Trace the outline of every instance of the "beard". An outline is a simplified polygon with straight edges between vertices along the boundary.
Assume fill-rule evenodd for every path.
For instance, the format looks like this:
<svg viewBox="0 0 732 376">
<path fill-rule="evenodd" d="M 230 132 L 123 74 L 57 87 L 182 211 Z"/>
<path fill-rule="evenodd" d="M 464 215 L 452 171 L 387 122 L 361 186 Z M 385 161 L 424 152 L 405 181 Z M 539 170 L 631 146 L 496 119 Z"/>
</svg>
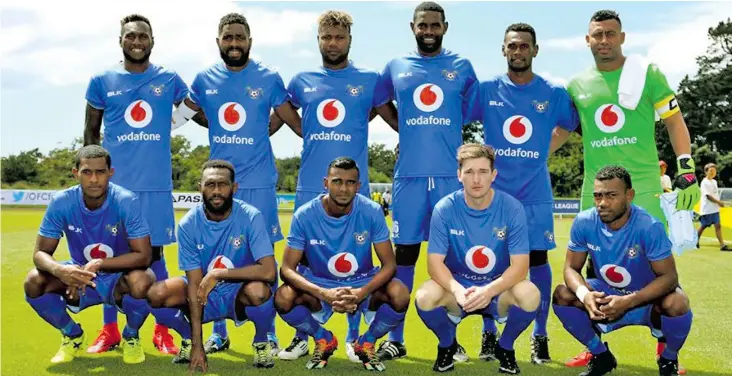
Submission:
<svg viewBox="0 0 732 376">
<path fill-rule="evenodd" d="M 233 206 L 233 195 L 227 196 L 229 197 L 224 197 L 219 195 L 210 197 L 203 195 L 203 200 L 206 210 L 211 213 L 219 215 L 224 214 Z M 215 207 L 210 201 L 215 198 L 223 198 L 224 200 L 220 207 Z"/>
<path fill-rule="evenodd" d="M 434 35 L 435 42 L 430 46 L 423 42 L 424 37 L 415 37 L 419 50 L 420 50 L 426 53 L 433 53 L 440 50 L 442 47 L 442 41 L 443 37 Z"/>
<path fill-rule="evenodd" d="M 138 59 L 134 58 L 123 49 L 123 54 L 125 59 L 130 62 L 134 64 L 142 64 L 148 62 L 151 52 L 150 50 L 146 50 L 144 55 L 143 57 Z"/>
<path fill-rule="evenodd" d="M 618 213 L 610 218 L 611 219 L 605 220 L 601 215 L 600 217 L 601 221 L 606 224 L 612 223 L 622 217 L 627 212 L 628 208 L 626 206 L 622 211 L 618 212 Z"/>
<path fill-rule="evenodd" d="M 531 63 L 529 62 L 524 66 L 516 66 L 514 65 L 509 61 L 508 67 L 512 72 L 519 73 L 525 72 L 531 69 Z"/>
<path fill-rule="evenodd" d="M 344 203 L 339 202 L 334 195 L 329 193 L 329 195 L 330 201 L 331 201 L 337 206 L 340 208 L 345 208 L 349 206 L 352 202 L 354 200 L 355 196 L 351 198 L 348 202 Z"/>
<path fill-rule="evenodd" d="M 338 65 L 344 62 L 348 57 L 348 55 L 349 51 L 347 50 L 344 54 L 340 55 L 334 59 L 330 58 L 327 53 L 321 51 L 321 55 L 324 63 L 326 63 L 330 65 Z"/>
<path fill-rule="evenodd" d="M 246 65 L 248 61 L 249 57 L 249 50 L 245 51 L 239 48 L 231 47 L 224 51 L 224 50 L 220 49 L 220 55 L 225 64 L 229 66 L 236 67 L 240 67 Z M 241 55 L 239 58 L 232 58 L 228 56 L 228 51 L 236 50 L 240 51 Z"/>
</svg>

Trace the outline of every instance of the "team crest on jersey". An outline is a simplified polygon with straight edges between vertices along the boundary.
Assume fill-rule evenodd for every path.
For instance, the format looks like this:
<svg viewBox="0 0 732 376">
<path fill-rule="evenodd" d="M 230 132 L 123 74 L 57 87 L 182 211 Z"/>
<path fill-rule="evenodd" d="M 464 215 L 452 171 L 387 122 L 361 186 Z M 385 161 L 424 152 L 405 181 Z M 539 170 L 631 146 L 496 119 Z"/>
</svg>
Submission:
<svg viewBox="0 0 732 376">
<path fill-rule="evenodd" d="M 354 237 L 357 244 L 360 245 L 364 245 L 368 239 L 368 231 L 364 231 L 360 233 L 354 233 Z"/>
<path fill-rule="evenodd" d="M 165 85 L 156 86 L 151 84 L 150 86 L 151 90 L 152 93 L 156 96 L 160 96 L 163 94 L 164 88 Z"/>
<path fill-rule="evenodd" d="M 259 99 L 263 97 L 264 93 L 263 94 L 263 89 L 261 88 L 252 89 L 251 87 L 246 87 L 246 89 L 248 96 L 252 99 Z"/>
<path fill-rule="evenodd" d="M 554 236 L 553 232 L 549 231 L 545 231 L 544 235 L 549 242 L 553 242 L 554 240 Z"/>
<path fill-rule="evenodd" d="M 362 85 L 358 86 L 347 85 L 347 91 L 349 95 L 356 97 L 361 95 L 364 91 L 364 89 Z"/>
<path fill-rule="evenodd" d="M 541 113 L 543 113 L 547 111 L 549 105 L 549 101 L 540 102 L 533 99 L 532 104 L 536 112 Z"/>
<path fill-rule="evenodd" d="M 457 71 L 452 71 L 442 70 L 442 76 L 449 81 L 453 81 L 457 79 L 458 75 Z"/>
<path fill-rule="evenodd" d="M 629 258 L 635 258 L 638 254 L 640 247 L 638 244 L 636 244 L 634 245 L 628 249 L 627 253 Z"/>
<path fill-rule="evenodd" d="M 507 226 L 505 226 L 501 228 L 494 227 L 493 231 L 497 239 L 502 241 L 506 239 L 506 234 Z"/>
<path fill-rule="evenodd" d="M 239 237 L 230 237 L 230 242 L 232 245 L 234 249 L 239 249 L 242 245 L 244 240 L 244 236 L 242 235 L 237 236 Z"/>
<path fill-rule="evenodd" d="M 105 228 L 112 236 L 116 236 L 118 234 L 119 224 L 120 223 L 118 223 L 113 225 L 107 224 L 105 227 Z"/>
</svg>

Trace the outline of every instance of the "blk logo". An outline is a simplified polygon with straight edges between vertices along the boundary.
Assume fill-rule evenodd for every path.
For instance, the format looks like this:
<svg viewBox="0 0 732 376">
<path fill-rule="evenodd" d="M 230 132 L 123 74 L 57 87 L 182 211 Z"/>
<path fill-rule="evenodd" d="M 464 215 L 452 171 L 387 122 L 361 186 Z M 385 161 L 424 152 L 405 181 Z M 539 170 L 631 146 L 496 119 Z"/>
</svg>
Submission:
<svg viewBox="0 0 732 376">
<path fill-rule="evenodd" d="M 623 111 L 619 106 L 612 104 L 605 104 L 598 108 L 595 113 L 595 121 L 599 129 L 605 133 L 616 133 L 623 128 L 625 121 L 625 116 Z"/>
<path fill-rule="evenodd" d="M 496 261 L 496 255 L 491 249 L 485 246 L 475 246 L 470 248 L 465 257 L 465 263 L 470 270 L 478 274 L 487 274 L 495 267 Z"/>
<path fill-rule="evenodd" d="M 444 95 L 442 89 L 436 84 L 427 83 L 419 86 L 414 90 L 413 99 L 415 105 L 420 111 L 427 112 L 432 112 L 438 109 L 444 101 Z"/>
<path fill-rule="evenodd" d="M 134 128 L 143 128 L 147 126 L 151 121 L 153 116 L 152 108 L 146 101 L 142 100 L 137 100 L 128 105 L 125 111 L 124 116 L 125 120 L 127 124 Z"/>
<path fill-rule="evenodd" d="M 507 118 L 503 125 L 503 135 L 510 143 L 517 144 L 522 144 L 529 140 L 533 132 L 533 126 L 531 122 L 527 117 L 519 115 L 515 115 Z"/>
<path fill-rule="evenodd" d="M 601 274 L 604 280 L 611 286 L 617 288 L 624 288 L 628 286 L 631 282 L 631 276 L 628 271 L 624 267 L 611 264 L 603 266 L 600 270 Z"/>
<path fill-rule="evenodd" d="M 331 257 L 328 262 L 328 269 L 332 275 L 342 278 L 348 277 L 354 275 L 358 269 L 358 263 L 354 255 L 350 253 L 346 252 L 341 252 Z"/>
<path fill-rule="evenodd" d="M 234 102 L 227 102 L 220 107 L 218 113 L 218 120 L 222 128 L 228 131 L 237 131 L 243 126 L 246 121 L 246 112 L 241 104 Z"/>
<path fill-rule="evenodd" d="M 334 128 L 341 124 L 345 117 L 346 113 L 345 106 L 339 100 L 331 98 L 321 101 L 317 108 L 317 119 L 322 126 L 329 128 Z"/>
</svg>

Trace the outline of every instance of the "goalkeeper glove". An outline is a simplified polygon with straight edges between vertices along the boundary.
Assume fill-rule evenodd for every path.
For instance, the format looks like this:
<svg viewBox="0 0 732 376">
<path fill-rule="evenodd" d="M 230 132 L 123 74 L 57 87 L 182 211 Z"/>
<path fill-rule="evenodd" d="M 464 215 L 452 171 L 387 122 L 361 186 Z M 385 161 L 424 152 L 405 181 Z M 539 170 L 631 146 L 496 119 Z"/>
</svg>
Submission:
<svg viewBox="0 0 732 376">
<path fill-rule="evenodd" d="M 700 200 L 701 194 L 700 188 L 695 175 L 695 164 L 689 155 L 685 155 L 677 159 L 677 175 L 674 182 L 674 186 L 678 193 L 676 208 L 678 210 L 692 210 L 696 203 Z"/>
</svg>

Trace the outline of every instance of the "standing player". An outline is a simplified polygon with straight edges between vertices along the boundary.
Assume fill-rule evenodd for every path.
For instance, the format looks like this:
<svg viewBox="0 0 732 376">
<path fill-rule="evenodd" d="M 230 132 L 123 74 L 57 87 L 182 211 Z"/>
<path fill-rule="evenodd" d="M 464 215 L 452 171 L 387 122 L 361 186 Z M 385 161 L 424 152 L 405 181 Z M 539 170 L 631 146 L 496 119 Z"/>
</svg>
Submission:
<svg viewBox="0 0 732 376">
<path fill-rule="evenodd" d="M 618 93 L 619 84 L 626 60 L 622 52 L 625 36 L 618 14 L 611 10 L 599 10 L 591 18 L 586 41 L 594 57 L 596 64 L 570 81 L 568 90 L 580 117 L 584 151 L 584 176 L 581 206 L 583 210 L 592 207 L 593 178 L 601 168 L 611 161 L 625 166 L 636 181 L 636 193 L 634 202 L 665 223 L 665 217 L 661 208 L 659 195 L 663 193 L 658 180 L 658 155 L 655 139 L 655 114 L 661 118 L 668 132 L 671 144 L 677 157 L 677 175 L 674 184 L 678 192 L 677 210 L 691 210 L 700 198 L 700 189 L 695 176 L 695 164 L 691 157 L 690 136 L 673 91 L 669 86 L 665 76 L 656 65 L 650 64 L 647 69 L 642 95 L 635 109 L 631 110 L 620 105 Z M 568 362 L 568 366 L 585 366 L 591 356 L 587 351 Z M 663 351 L 664 343 L 661 338 L 657 347 L 657 356 Z M 590 270 L 588 278 L 594 277 L 594 271 Z"/>
<path fill-rule="evenodd" d="M 490 188 L 496 177 L 495 156 L 491 147 L 478 144 L 466 144 L 457 149 L 458 177 L 464 188 L 450 194 L 439 201 L 434 210 L 431 221 L 428 251 L 428 269 L 431 278 L 417 291 L 415 304 L 424 323 L 438 336 L 438 355 L 433 367 L 433 371 L 444 372 L 454 370 L 454 355 L 457 350 L 456 326 L 466 315 L 477 314 L 491 317 L 507 324 L 494 354 L 500 361 L 499 372 L 517 374 L 521 372 L 516 362 L 513 343 L 535 318 L 540 299 L 538 287 L 525 279 L 529 269 L 529 240 L 526 215 L 520 202 L 504 192 Z"/>
<path fill-rule="evenodd" d="M 379 73 L 355 66 L 348 58 L 351 44 L 352 17 L 348 13 L 330 10 L 320 15 L 318 22 L 318 43 L 323 65 L 319 70 L 299 73 L 289 83 L 288 90 L 293 106 L 302 109 L 302 125 L 303 148 L 295 201 L 295 210 L 323 192 L 322 178 L 327 175 L 326 166 L 337 157 L 344 156 L 354 159 L 363 172 L 360 176 L 361 194 L 369 198 L 368 159 L 368 128 L 372 107 L 393 127 L 397 127 L 396 111 L 386 91 L 378 83 Z M 296 359 L 308 352 L 307 339 L 304 333 L 298 332 L 290 345 L 278 355 L 283 359 Z M 361 314 L 348 315 L 349 328 L 346 347 L 349 358 L 355 362 L 359 361 L 351 345 L 358 337 Z M 281 127 L 281 120 L 274 114 L 271 121 Z"/>
<path fill-rule="evenodd" d="M 580 374 L 586 376 L 599 376 L 607 374 L 618 366 L 606 343 L 602 343 L 596 331 L 606 333 L 630 325 L 639 325 L 661 330 L 667 339 L 667 344 L 657 360 L 660 376 L 675 376 L 678 372 L 678 354 L 690 331 L 693 317 L 688 298 L 679 286 L 678 277 L 670 242 L 663 223 L 638 206 L 632 204 L 635 194 L 628 171 L 620 166 L 606 166 L 599 171 L 594 180 L 594 208 L 582 211 L 573 222 L 564 269 L 564 284 L 556 287 L 553 298 L 553 308 L 566 330 L 591 351 L 593 356 L 589 363 L 588 371 Z M 589 253 L 595 268 L 601 277 L 584 279 L 580 273 Z"/>
<path fill-rule="evenodd" d="M 189 370 L 194 371 L 199 367 L 206 373 L 207 362 L 202 340 L 202 324 L 216 320 L 230 319 L 239 325 L 252 320 L 256 329 L 253 346 L 254 366 L 268 368 L 275 366 L 267 333 L 275 315 L 271 290 L 277 274 L 273 250 L 263 216 L 260 211 L 252 206 L 234 198 L 238 185 L 235 181 L 235 169 L 230 163 L 219 160 L 210 160 L 204 164 L 199 188 L 204 202 L 189 210 L 179 224 L 179 265 L 186 275 L 155 283 L 149 292 L 148 299 L 153 307 L 181 308 L 185 315 L 166 316 L 166 322 L 183 336 L 183 343 L 174 363 L 190 363 Z"/>
<path fill-rule="evenodd" d="M 531 363 L 540 364 L 551 361 L 548 347 L 547 322 L 552 291 L 552 274 L 547 258 L 547 251 L 555 248 L 552 187 L 547 166 L 548 156 L 561 146 L 579 123 L 567 90 L 550 82 L 532 72 L 532 61 L 539 51 L 534 28 L 528 24 L 519 23 L 511 25 L 506 29 L 502 51 L 508 62 L 508 73 L 474 85 L 471 89 L 471 96 L 474 100 L 471 120 L 480 120 L 484 125 L 485 144 L 491 144 L 499 157 L 496 161 L 497 176 L 493 186 L 511 195 L 522 203 L 526 213 L 529 237 L 530 280 L 540 289 L 541 299 L 532 338 Z M 485 316 L 480 359 L 493 360 L 497 331 L 492 317 Z M 555 128 L 557 137 L 552 136 Z"/>
<path fill-rule="evenodd" d="M 239 188 L 235 194 L 236 198 L 252 205 L 261 211 L 273 244 L 282 239 L 277 210 L 276 183 L 278 175 L 269 137 L 277 131 L 282 124 L 274 128 L 268 127 L 271 108 L 300 135 L 300 117 L 290 103 L 282 80 L 279 74 L 259 62 L 249 58 L 252 42 L 249 24 L 244 16 L 236 13 L 230 13 L 221 18 L 218 28 L 217 43 L 222 61 L 197 74 L 191 87 L 191 99 L 202 108 L 206 116 L 210 147 L 210 158 L 225 160 L 234 165 Z M 207 353 L 211 353 L 228 348 L 230 344 L 225 321 L 214 323 L 214 333 L 206 344 Z M 269 335 L 273 352 L 279 352 L 279 346 L 275 333 L 273 320 Z"/>
<path fill-rule="evenodd" d="M 174 104 L 180 108 L 175 115 L 183 114 L 184 119 L 190 118 L 198 108 L 187 99 L 182 103 L 188 94 L 188 88 L 180 77 L 173 71 L 151 63 L 149 59 L 154 42 L 150 21 L 144 16 L 133 14 L 122 19 L 120 43 L 125 60 L 121 64 L 91 78 L 86 94 L 87 101 L 84 140 L 85 145 L 100 143 L 100 133 L 103 122 L 105 127 L 103 145 L 109 152 L 115 162 L 115 172 L 111 182 L 133 191 L 139 197 L 144 217 L 150 227 L 153 250 L 153 263 L 151 267 L 158 281 L 168 279 L 163 250 L 163 246 L 176 241 L 174 229 L 175 223 L 172 197 L 171 122 Z M 105 352 L 119 344 L 120 336 L 117 324 L 117 309 L 111 305 L 104 305 L 104 327 L 99 336 L 87 351 L 91 353 Z M 154 346 L 162 353 L 174 354 L 178 351 L 166 327 L 156 324 L 153 339 Z"/>
<path fill-rule="evenodd" d="M 412 292 L 415 265 L 419 256 L 421 243 L 428 238 L 431 213 L 436 203 L 444 196 L 459 189 L 461 185 L 455 176 L 457 165 L 454 157 L 462 141 L 462 125 L 467 123 L 465 115 L 468 105 L 467 92 L 472 83 L 478 80 L 470 62 L 457 54 L 442 48 L 442 39 L 448 28 L 443 7 L 433 2 L 424 2 L 417 6 L 410 24 L 417 43 L 417 49 L 414 53 L 390 61 L 383 71 L 382 78 L 389 93 L 397 102 L 399 118 L 399 136 L 400 154 L 395 167 L 393 201 L 393 235 L 396 246 L 397 276 Z M 386 360 L 407 356 L 404 344 L 404 329 L 402 325 L 390 333 L 389 341 L 383 341 L 378 351 L 380 358 Z"/>
<path fill-rule="evenodd" d="M 330 317 L 334 311 L 340 313 L 362 311 L 370 328 L 353 342 L 354 351 L 367 370 L 384 371 L 385 367 L 376 353 L 375 342 L 403 321 L 409 305 L 409 293 L 405 285 L 395 278 L 396 264 L 385 219 L 378 204 L 364 196 L 357 194 L 360 188 L 359 168 L 353 158 L 341 157 L 330 162 L 324 182 L 328 194 L 321 194 L 298 209 L 293 217 L 281 271 L 284 284 L 276 291 L 275 304 L 278 313 L 288 324 L 314 338 L 316 345 L 312 359 L 306 365 L 307 369 L 324 368 L 338 345 L 337 338 L 322 326 Z M 307 257 L 310 266 L 299 272 L 297 268 L 303 256 Z M 381 264 L 380 268 L 373 265 L 372 244 Z"/>
<path fill-rule="evenodd" d="M 81 148 L 76 155 L 73 173 L 79 184 L 56 194 L 47 208 L 37 238 L 33 258 L 35 268 L 30 271 L 24 283 L 25 299 L 41 317 L 61 332 L 63 337 L 60 349 L 50 363 L 68 362 L 74 359 L 84 342 L 85 336 L 81 326 L 72 320 L 66 309 L 78 313 L 88 307 L 103 303 L 110 304 L 127 315 L 127 323 L 123 332 L 123 362 L 128 363 L 141 363 L 146 359 L 137 333 L 151 310 L 144 298 L 156 277 L 147 269 L 153 260 L 148 227 L 142 215 L 141 203 L 134 193 L 108 181 L 114 174 L 109 153 L 100 146 L 91 145 Z M 58 262 L 53 256 L 64 233 L 67 239 L 71 260 Z"/>
</svg>

